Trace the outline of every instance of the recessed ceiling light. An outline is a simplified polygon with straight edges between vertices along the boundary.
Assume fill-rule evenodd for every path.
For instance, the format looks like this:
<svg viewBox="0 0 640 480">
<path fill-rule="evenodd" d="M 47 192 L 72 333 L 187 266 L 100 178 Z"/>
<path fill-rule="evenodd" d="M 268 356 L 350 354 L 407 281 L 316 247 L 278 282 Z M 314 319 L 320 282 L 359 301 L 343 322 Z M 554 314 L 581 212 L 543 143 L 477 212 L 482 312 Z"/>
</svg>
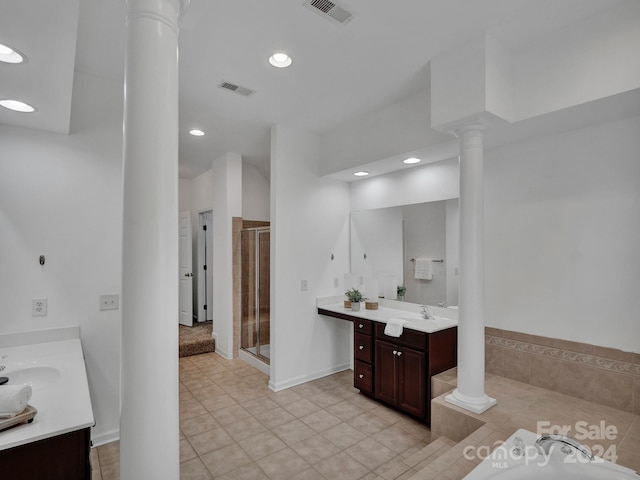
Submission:
<svg viewBox="0 0 640 480">
<path fill-rule="evenodd" d="M 19 52 L 14 49 L 3 44 L 0 44 L 0 61 L 7 63 L 16 64 L 23 63 L 25 60 L 25 56 Z"/>
<path fill-rule="evenodd" d="M 404 160 L 403 159 L 403 163 L 408 164 L 413 164 L 420 163 L 421 161 L 421 159 L 413 157 L 412 157 Z"/>
<path fill-rule="evenodd" d="M 190 134 L 194 136 L 204 136 L 205 134 L 205 132 L 199 129 L 193 129 L 189 131 Z"/>
<path fill-rule="evenodd" d="M 8 99 L 3 99 L 5 100 L 0 100 L 0 105 L 8 109 L 18 112 L 26 113 L 30 113 L 35 111 L 34 107 L 26 103 L 20 101 Z"/>
<path fill-rule="evenodd" d="M 369 175 L 369 172 L 365 171 L 359 171 L 354 173 L 354 176 L 365 176 Z"/>
<path fill-rule="evenodd" d="M 286 53 L 278 52 L 269 57 L 269 62 L 272 66 L 280 68 L 284 68 L 290 66 L 292 63 L 292 58 L 288 55 Z"/>
</svg>

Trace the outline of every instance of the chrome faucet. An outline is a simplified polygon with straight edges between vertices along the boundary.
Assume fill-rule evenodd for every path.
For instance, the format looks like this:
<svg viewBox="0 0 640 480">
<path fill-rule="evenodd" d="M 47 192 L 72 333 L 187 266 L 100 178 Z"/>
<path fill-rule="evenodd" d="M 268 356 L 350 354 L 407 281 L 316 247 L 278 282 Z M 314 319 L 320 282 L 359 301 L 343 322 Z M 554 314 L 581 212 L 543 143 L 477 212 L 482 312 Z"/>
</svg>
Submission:
<svg viewBox="0 0 640 480">
<path fill-rule="evenodd" d="M 566 446 L 574 448 L 589 460 L 593 460 L 594 456 L 588 447 L 569 437 L 562 435 L 551 434 L 549 435 L 545 435 L 539 438 L 535 443 L 535 445 L 539 452 L 545 455 L 549 455 L 552 444 L 559 443 L 563 444 L 562 450 L 565 454 L 571 451 L 565 450 Z"/>
<path fill-rule="evenodd" d="M 422 318 L 424 319 L 428 319 L 432 318 L 432 316 L 427 305 L 421 305 L 421 311 L 420 313 Z"/>
<path fill-rule="evenodd" d="M 7 368 L 3 365 L 0 365 L 0 372 L 1 372 Z M 0 355 L 0 360 L 6 358 L 7 358 L 8 355 Z"/>
</svg>

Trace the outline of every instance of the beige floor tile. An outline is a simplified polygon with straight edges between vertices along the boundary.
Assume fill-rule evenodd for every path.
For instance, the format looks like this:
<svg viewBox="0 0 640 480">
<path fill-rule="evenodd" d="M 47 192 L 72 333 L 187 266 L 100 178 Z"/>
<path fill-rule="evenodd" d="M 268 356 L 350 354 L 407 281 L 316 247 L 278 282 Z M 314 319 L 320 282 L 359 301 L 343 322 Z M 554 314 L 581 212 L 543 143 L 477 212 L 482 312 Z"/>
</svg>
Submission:
<svg viewBox="0 0 640 480">
<path fill-rule="evenodd" d="M 287 446 L 283 441 L 270 431 L 266 431 L 249 437 L 238 442 L 239 444 L 244 450 L 253 460 L 257 460 L 285 448 Z"/>
<path fill-rule="evenodd" d="M 292 421 L 279 426 L 272 429 L 272 432 L 275 434 L 289 446 L 304 440 L 315 435 L 315 431 L 298 419 Z"/>
<path fill-rule="evenodd" d="M 385 463 L 396 457 L 396 452 L 393 451 L 372 438 L 367 438 L 346 449 L 346 453 L 348 454 L 362 464 L 367 466 L 369 469 L 374 470 Z"/>
<path fill-rule="evenodd" d="M 296 474 L 289 479 L 291 480 L 325 480 L 323 476 L 318 473 L 317 471 L 312 468 L 303 471 Z"/>
<path fill-rule="evenodd" d="M 180 461 L 181 463 L 198 457 L 198 455 L 190 444 L 186 439 L 180 440 Z"/>
<path fill-rule="evenodd" d="M 320 410 L 300 418 L 300 420 L 317 432 L 321 432 L 338 424 L 342 421 L 337 417 L 324 410 Z"/>
<path fill-rule="evenodd" d="M 264 424 L 267 428 L 272 429 L 292 421 L 297 418 L 283 408 L 279 406 L 277 408 L 253 415 Z"/>
<path fill-rule="evenodd" d="M 217 477 L 234 470 L 242 466 L 252 463 L 251 458 L 240 448 L 235 443 L 228 446 L 208 453 L 199 457 L 213 477 Z"/>
<path fill-rule="evenodd" d="M 313 465 L 322 460 L 338 453 L 339 453 L 340 449 L 321 435 L 319 434 L 290 446 L 297 454 L 311 465 Z"/>
<path fill-rule="evenodd" d="M 367 435 L 359 431 L 347 423 L 341 423 L 322 432 L 322 436 L 342 450 L 343 450 L 367 438 Z"/>
<path fill-rule="evenodd" d="M 250 463 L 252 464 L 245 465 L 223 475 L 216 477 L 216 480 L 269 480 L 265 473 L 264 473 L 256 463 Z"/>
<path fill-rule="evenodd" d="M 180 468 L 180 480 L 211 480 L 213 478 L 205 466 L 200 459 L 196 457 L 194 459 L 181 463 Z"/>
<path fill-rule="evenodd" d="M 100 466 L 103 467 L 112 463 L 119 461 L 119 441 L 116 441 L 97 447 L 97 453 L 99 461 Z"/>
<path fill-rule="evenodd" d="M 202 433 L 220 427 L 219 423 L 208 413 L 199 416 L 186 419 L 181 422 L 180 428 L 184 435 L 188 437 Z"/>
<path fill-rule="evenodd" d="M 351 402 L 344 400 L 329 406 L 325 408 L 328 412 L 344 421 L 348 420 L 357 416 L 363 413 L 365 411 Z"/>
<path fill-rule="evenodd" d="M 294 416 L 298 418 L 303 417 L 310 414 L 315 412 L 321 409 L 318 405 L 310 400 L 305 398 L 301 398 L 301 399 L 287 404 L 282 407 Z"/>
<path fill-rule="evenodd" d="M 267 430 L 265 426 L 257 419 L 252 416 L 230 424 L 225 427 L 225 430 L 237 441 L 254 436 Z"/>
<path fill-rule="evenodd" d="M 311 466 L 299 456 L 291 448 L 286 448 L 259 460 L 257 462 L 261 469 L 266 473 L 270 480 L 288 480 L 292 476 L 309 468 Z"/>
<path fill-rule="evenodd" d="M 373 435 L 373 438 L 388 448 L 397 453 L 399 453 L 412 447 L 421 441 L 421 439 L 407 432 L 398 426 L 397 425 L 393 425 Z"/>
<path fill-rule="evenodd" d="M 250 413 L 240 405 L 236 405 L 229 407 L 225 408 L 212 412 L 212 416 L 223 426 L 229 425 L 238 421 L 251 417 Z"/>
<path fill-rule="evenodd" d="M 344 452 L 342 452 L 320 462 L 313 467 L 327 479 L 336 480 L 356 480 L 371 472 L 370 470 Z"/>
<path fill-rule="evenodd" d="M 368 435 L 372 435 L 392 425 L 390 422 L 370 412 L 366 412 L 347 421 L 347 423 L 362 432 Z"/>
<path fill-rule="evenodd" d="M 231 445 L 235 443 L 232 437 L 228 434 L 224 428 L 216 428 L 188 438 L 189 442 L 198 455 L 202 456 L 204 454 Z"/>
</svg>

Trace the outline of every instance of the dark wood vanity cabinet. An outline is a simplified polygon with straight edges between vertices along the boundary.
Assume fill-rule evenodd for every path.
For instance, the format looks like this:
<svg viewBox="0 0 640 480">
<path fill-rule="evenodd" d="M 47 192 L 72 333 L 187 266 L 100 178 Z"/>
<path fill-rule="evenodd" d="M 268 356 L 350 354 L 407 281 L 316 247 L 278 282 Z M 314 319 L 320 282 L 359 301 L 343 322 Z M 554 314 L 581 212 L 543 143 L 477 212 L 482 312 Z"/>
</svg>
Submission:
<svg viewBox="0 0 640 480">
<path fill-rule="evenodd" d="M 356 320 L 354 323 L 354 387 L 359 389 L 361 392 L 372 396 L 374 393 L 373 388 L 374 384 L 373 371 L 373 326 L 371 321 L 367 320 Z"/>
<path fill-rule="evenodd" d="M 381 340 L 376 340 L 375 353 L 375 398 L 383 401 L 417 417 L 424 418 L 426 411 L 426 353 Z"/>
<path fill-rule="evenodd" d="M 0 452 L 0 478 L 9 480 L 91 480 L 90 451 L 90 429 L 87 428 L 14 447 Z"/>
<path fill-rule="evenodd" d="M 354 387 L 364 394 L 409 414 L 430 424 L 431 377 L 457 365 L 457 326 L 431 333 L 405 328 L 399 338 L 383 334 L 386 324 L 319 307 L 317 313 L 353 322 L 354 328 Z"/>
</svg>

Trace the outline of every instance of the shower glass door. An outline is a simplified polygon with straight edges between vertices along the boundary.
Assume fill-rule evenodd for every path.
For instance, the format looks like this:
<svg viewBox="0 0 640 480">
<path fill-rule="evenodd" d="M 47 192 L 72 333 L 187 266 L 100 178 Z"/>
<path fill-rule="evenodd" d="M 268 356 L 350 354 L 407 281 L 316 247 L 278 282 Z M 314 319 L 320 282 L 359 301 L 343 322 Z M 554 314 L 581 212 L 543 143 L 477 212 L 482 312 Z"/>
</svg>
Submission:
<svg viewBox="0 0 640 480">
<path fill-rule="evenodd" d="M 270 234 L 269 227 L 261 227 L 241 230 L 241 269 L 242 273 L 241 314 L 241 348 L 267 363 L 270 359 Z"/>
</svg>

